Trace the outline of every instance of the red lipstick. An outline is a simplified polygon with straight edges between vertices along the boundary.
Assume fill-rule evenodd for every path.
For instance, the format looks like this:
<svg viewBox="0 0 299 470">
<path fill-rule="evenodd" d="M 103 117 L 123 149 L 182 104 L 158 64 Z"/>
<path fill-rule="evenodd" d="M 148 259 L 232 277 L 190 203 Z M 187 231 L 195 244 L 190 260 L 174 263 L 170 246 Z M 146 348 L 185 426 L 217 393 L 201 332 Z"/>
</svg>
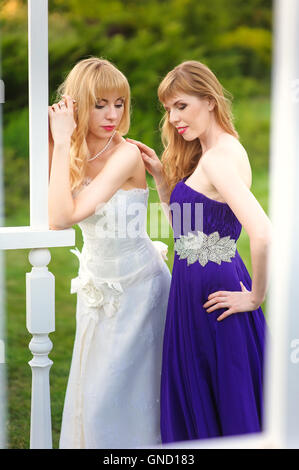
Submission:
<svg viewBox="0 0 299 470">
<path fill-rule="evenodd" d="M 183 134 L 187 129 L 187 125 L 186 127 L 178 127 L 177 129 L 179 133 L 179 134 Z"/>
</svg>

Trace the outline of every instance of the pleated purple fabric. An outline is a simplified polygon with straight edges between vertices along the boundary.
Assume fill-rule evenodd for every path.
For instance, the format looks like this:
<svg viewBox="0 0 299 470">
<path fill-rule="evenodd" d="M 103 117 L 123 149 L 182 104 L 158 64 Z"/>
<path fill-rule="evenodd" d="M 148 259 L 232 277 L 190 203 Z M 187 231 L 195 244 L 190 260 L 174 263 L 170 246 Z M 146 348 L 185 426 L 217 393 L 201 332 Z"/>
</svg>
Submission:
<svg viewBox="0 0 299 470">
<path fill-rule="evenodd" d="M 186 259 L 182 259 L 175 253 L 165 329 L 163 349 L 161 384 L 161 434 L 163 443 L 241 434 L 261 431 L 263 410 L 263 374 L 264 350 L 266 335 L 266 323 L 261 307 L 254 311 L 236 313 L 217 323 L 217 317 L 228 309 L 224 308 L 208 313 L 203 305 L 208 299 L 209 294 L 219 290 L 234 291 L 241 291 L 240 281 L 251 291 L 251 278 L 237 250 L 229 262 L 223 261 L 219 264 L 209 260 L 204 267 L 197 261 L 188 265 Z M 240 235 L 242 226 L 228 205 L 209 198 L 191 188 L 182 180 L 177 184 L 172 193 L 170 203 L 178 203 L 182 209 L 184 203 L 190 203 L 191 211 L 191 230 L 195 231 L 195 203 L 203 203 L 202 231 L 208 235 L 217 231 L 221 237 L 229 236 L 236 241 Z M 175 239 L 182 235 L 187 235 L 183 224 L 187 221 L 182 217 L 179 233 L 174 233 Z"/>
</svg>

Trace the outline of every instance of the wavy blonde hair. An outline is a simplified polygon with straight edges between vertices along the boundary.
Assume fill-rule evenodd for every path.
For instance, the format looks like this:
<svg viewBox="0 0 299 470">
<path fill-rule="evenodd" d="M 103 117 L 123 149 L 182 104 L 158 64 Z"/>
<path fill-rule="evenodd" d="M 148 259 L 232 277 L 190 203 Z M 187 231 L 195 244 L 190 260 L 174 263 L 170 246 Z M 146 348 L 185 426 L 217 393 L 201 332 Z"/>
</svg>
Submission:
<svg viewBox="0 0 299 470">
<path fill-rule="evenodd" d="M 124 97 L 124 112 L 117 130 L 122 136 L 128 132 L 130 124 L 130 88 L 126 77 L 109 61 L 101 58 L 93 57 L 81 60 L 77 63 L 69 73 L 63 83 L 58 87 L 57 94 L 58 101 L 64 93 L 70 96 L 76 101 L 76 109 L 74 112 L 74 116 L 77 126 L 72 136 L 70 152 L 70 183 L 72 191 L 81 184 L 85 176 L 87 163 L 87 159 L 91 156 L 87 145 L 86 138 L 88 131 L 89 116 L 91 109 L 95 106 L 96 102 L 110 92 L 118 91 L 119 95 Z"/>
<path fill-rule="evenodd" d="M 167 74 L 160 84 L 158 90 L 158 95 L 159 101 L 163 104 L 168 100 L 173 98 L 180 93 L 194 95 L 200 98 L 215 99 L 215 105 L 213 110 L 217 122 L 225 131 L 239 139 L 238 134 L 233 125 L 233 118 L 231 110 L 231 103 L 232 97 L 230 93 L 224 89 L 212 71 L 205 65 L 197 61 L 186 61 L 177 66 Z M 189 142 L 180 135 L 169 121 L 168 113 L 166 112 L 161 121 L 162 140 L 164 148 L 162 156 L 163 171 L 170 190 L 172 191 L 177 182 L 184 178 L 189 176 L 195 169 L 202 154 L 202 147 L 199 139 Z"/>
</svg>

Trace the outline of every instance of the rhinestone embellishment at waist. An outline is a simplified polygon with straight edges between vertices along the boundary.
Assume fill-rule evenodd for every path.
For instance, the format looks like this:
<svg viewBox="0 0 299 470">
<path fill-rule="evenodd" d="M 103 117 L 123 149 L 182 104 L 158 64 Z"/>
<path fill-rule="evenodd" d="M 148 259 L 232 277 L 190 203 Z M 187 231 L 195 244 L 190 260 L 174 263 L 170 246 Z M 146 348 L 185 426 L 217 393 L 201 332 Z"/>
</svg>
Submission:
<svg viewBox="0 0 299 470">
<path fill-rule="evenodd" d="M 217 231 L 209 235 L 207 235 L 199 231 L 196 233 L 189 233 L 188 236 L 182 236 L 175 241 L 174 249 L 179 256 L 179 259 L 187 259 L 187 265 L 195 263 L 197 261 L 204 267 L 210 260 L 220 265 L 222 261 L 231 262 L 231 258 L 235 256 L 236 248 L 236 243 L 234 239 L 230 239 L 230 236 L 221 237 Z"/>
</svg>

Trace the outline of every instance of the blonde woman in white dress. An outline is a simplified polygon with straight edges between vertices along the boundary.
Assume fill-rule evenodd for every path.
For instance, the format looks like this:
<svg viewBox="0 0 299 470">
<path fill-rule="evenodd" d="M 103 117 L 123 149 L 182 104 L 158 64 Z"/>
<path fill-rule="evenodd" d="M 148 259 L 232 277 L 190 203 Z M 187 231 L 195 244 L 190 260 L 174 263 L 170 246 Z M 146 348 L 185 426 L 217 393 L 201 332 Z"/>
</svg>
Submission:
<svg viewBox="0 0 299 470">
<path fill-rule="evenodd" d="M 92 57 L 77 63 L 59 89 L 60 101 L 49 107 L 50 135 L 49 223 L 50 229 L 59 230 L 78 224 L 82 231 L 84 241 L 82 250 L 71 250 L 79 259 L 78 276 L 71 281 L 71 293 L 77 293 L 76 320 L 76 335 L 64 406 L 59 448 L 135 448 L 160 444 L 160 381 L 163 333 L 171 276 L 165 261 L 168 246 L 161 242 L 152 242 L 146 231 L 148 191 L 142 157 L 137 147 L 122 138 L 129 130 L 130 90 L 126 77 L 109 61 Z"/>
</svg>

